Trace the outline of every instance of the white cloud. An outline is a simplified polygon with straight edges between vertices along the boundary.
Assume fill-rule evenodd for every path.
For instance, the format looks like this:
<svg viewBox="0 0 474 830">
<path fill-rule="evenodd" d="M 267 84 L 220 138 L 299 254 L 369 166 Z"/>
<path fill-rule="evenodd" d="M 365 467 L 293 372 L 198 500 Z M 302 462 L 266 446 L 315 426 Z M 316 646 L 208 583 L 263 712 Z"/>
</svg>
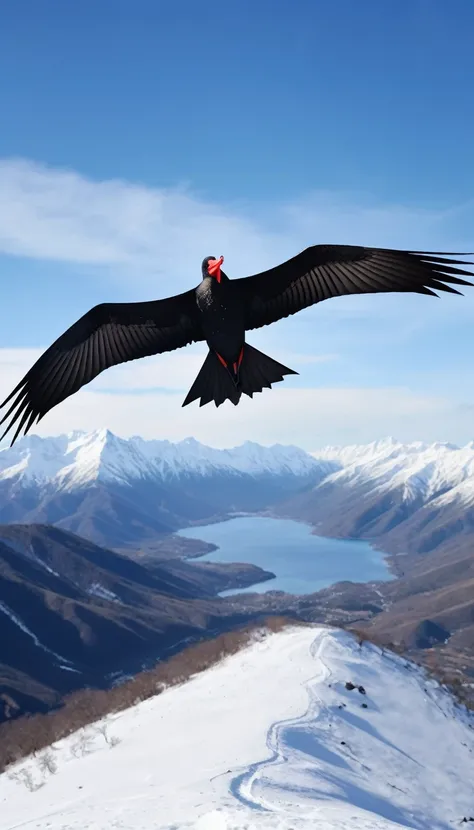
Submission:
<svg viewBox="0 0 474 830">
<path fill-rule="evenodd" d="M 206 254 L 225 254 L 228 274 L 238 276 L 272 266 L 311 244 L 339 242 L 422 249 L 473 249 L 461 241 L 455 224 L 472 210 L 472 204 L 448 211 L 378 204 L 359 194 L 314 193 L 291 205 L 217 204 L 185 188 L 158 189 L 119 180 L 93 181 L 73 171 L 61 170 L 24 160 L 0 159 L 0 253 L 72 264 L 84 269 L 92 266 L 103 286 L 103 299 L 126 295 L 129 299 L 165 296 L 183 290 L 199 280 L 199 264 Z M 373 344 L 374 355 L 379 344 L 398 349 L 410 332 L 422 328 L 436 337 L 438 321 L 463 319 L 471 330 L 472 303 L 447 297 L 439 304 L 421 297 L 389 297 L 344 297 L 309 310 L 274 326 L 251 333 L 250 342 L 301 373 L 300 379 L 290 378 L 276 388 L 238 406 L 181 408 L 181 403 L 199 369 L 207 349 L 201 345 L 111 369 L 46 417 L 38 430 L 44 434 L 105 425 L 124 435 L 134 433 L 180 438 L 191 434 L 214 445 L 232 445 L 250 437 L 265 443 L 294 441 L 310 448 L 326 443 L 366 440 L 392 432 L 401 437 L 470 439 L 469 413 L 440 397 L 430 398 L 412 390 L 391 388 L 389 375 L 383 371 L 385 389 L 300 388 L 306 377 L 318 378 L 317 363 L 333 361 L 335 370 L 350 353 L 355 336 Z M 0 396 L 6 396 L 38 356 L 39 350 L 4 350 L 0 352 Z M 433 362 L 443 345 L 434 340 Z M 149 390 L 134 396 L 127 391 Z M 52 319 L 56 336 L 59 321 Z M 18 286 L 18 303 L 24 299 Z M 29 343 L 37 336 L 30 330 Z"/>
<path fill-rule="evenodd" d="M 115 387 L 111 380 L 100 391 L 100 378 L 51 411 L 35 430 L 41 435 L 52 435 L 77 429 L 93 430 L 105 426 L 123 437 L 136 434 L 180 440 L 191 435 L 210 445 L 224 447 L 252 440 L 268 445 L 276 442 L 297 444 L 312 450 L 327 444 L 366 442 L 391 433 L 401 440 L 455 440 L 463 443 L 472 437 L 472 410 L 468 407 L 456 406 L 444 398 L 419 394 L 407 388 L 320 388 L 297 388 L 291 378 L 251 400 L 245 397 L 236 408 L 228 402 L 218 409 L 211 405 L 201 408 L 195 404 L 182 408 L 182 401 L 202 361 L 202 354 L 187 355 L 183 352 L 161 357 L 159 366 L 153 361 L 144 361 L 137 377 L 136 368 L 140 363 L 122 366 Z M 30 350 L 7 350 L 0 350 L 0 397 L 5 397 L 37 354 Z M 154 386 L 164 386 L 164 379 L 170 390 L 165 393 L 152 391 Z M 138 388 L 148 390 L 141 394 L 132 394 Z"/>
<path fill-rule="evenodd" d="M 94 181 L 73 171 L 54 168 L 22 159 L 0 159 L 0 252 L 26 257 L 104 267 L 118 278 L 133 273 L 136 279 L 163 278 L 162 289 L 169 289 L 168 280 L 182 287 L 191 285 L 199 277 L 199 264 L 205 255 L 225 253 L 229 273 L 234 276 L 251 273 L 278 263 L 307 246 L 319 242 L 413 247 L 418 248 L 441 242 L 458 211 L 433 210 L 374 204 L 359 194 L 314 193 L 291 205 L 221 204 L 209 201 L 185 188 L 154 188 L 121 180 Z M 342 298 L 339 305 L 341 312 L 347 300 Z"/>
<path fill-rule="evenodd" d="M 52 168 L 22 160 L 0 160 L 0 250 L 8 254 L 115 268 L 120 267 L 145 279 L 157 275 L 188 285 L 198 279 L 201 259 L 208 254 L 230 251 L 234 253 L 234 270 L 239 264 L 238 252 L 242 251 L 240 261 L 243 268 L 255 263 L 257 271 L 264 258 L 266 246 L 270 252 L 279 248 L 278 239 L 270 233 L 263 240 L 258 228 L 243 215 L 236 211 L 222 209 L 222 205 L 210 203 L 181 188 L 167 189 L 150 188 L 118 180 L 95 182 L 76 173 Z"/>
</svg>

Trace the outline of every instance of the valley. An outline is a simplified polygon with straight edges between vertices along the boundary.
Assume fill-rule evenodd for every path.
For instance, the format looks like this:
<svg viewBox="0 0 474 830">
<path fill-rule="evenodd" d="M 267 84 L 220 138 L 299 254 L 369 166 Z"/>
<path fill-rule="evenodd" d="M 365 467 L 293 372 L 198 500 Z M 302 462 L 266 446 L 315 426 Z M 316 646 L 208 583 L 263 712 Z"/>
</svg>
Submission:
<svg viewBox="0 0 474 830">
<path fill-rule="evenodd" d="M 231 450 L 214 450 L 191 439 L 178 443 L 123 439 L 103 430 L 44 439 L 34 435 L 0 451 L 0 686 L 3 719 L 56 706 L 63 695 L 89 684 L 101 688 L 157 660 L 188 643 L 269 614 L 363 629 L 368 637 L 397 644 L 417 659 L 469 682 L 474 676 L 474 549 L 472 542 L 474 487 L 474 444 L 460 449 L 449 444 L 401 444 L 391 439 L 359 447 L 329 448 L 310 454 L 296 447 L 263 447 L 248 442 Z M 212 552 L 218 561 L 215 543 L 199 539 L 199 528 L 237 515 L 246 514 L 305 522 L 320 537 L 368 542 L 384 554 L 395 578 L 387 581 L 358 568 L 334 573 L 321 588 L 273 589 L 272 549 L 263 569 L 238 554 L 245 549 L 237 543 L 235 560 L 209 562 L 199 557 Z"/>
</svg>

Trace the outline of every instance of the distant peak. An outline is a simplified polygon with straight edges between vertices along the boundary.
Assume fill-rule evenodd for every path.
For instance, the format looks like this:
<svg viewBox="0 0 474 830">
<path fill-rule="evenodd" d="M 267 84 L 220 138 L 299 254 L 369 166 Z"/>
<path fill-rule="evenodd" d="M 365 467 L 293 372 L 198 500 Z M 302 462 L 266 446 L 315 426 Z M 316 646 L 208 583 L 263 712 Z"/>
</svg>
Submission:
<svg viewBox="0 0 474 830">
<path fill-rule="evenodd" d="M 419 441 L 403 444 L 391 435 L 366 444 L 324 448 L 311 454 L 297 446 L 280 444 L 267 446 L 248 440 L 238 446 L 222 449 L 205 445 L 191 435 L 177 442 L 161 439 L 145 439 L 139 436 L 127 438 L 118 436 L 105 427 L 88 432 L 75 430 L 57 437 L 44 438 L 34 435 L 21 440 L 13 448 L 1 447 L 0 476 L 1 480 L 52 482 L 64 489 L 85 486 L 108 480 L 129 486 L 138 479 L 177 480 L 180 476 L 245 475 L 256 477 L 267 476 L 338 476 L 338 482 L 343 474 L 349 480 L 380 481 L 383 487 L 401 484 L 413 492 L 435 492 L 441 481 L 449 488 L 474 477 L 474 441 L 461 448 L 446 442 L 423 443 Z"/>
<path fill-rule="evenodd" d="M 66 437 L 71 440 L 74 440 L 78 438 L 82 437 L 87 434 L 85 431 L 81 430 L 74 430 L 66 434 Z"/>
<path fill-rule="evenodd" d="M 99 429 L 90 433 L 90 437 L 96 438 L 100 440 L 106 440 L 109 438 L 115 438 L 114 434 L 107 428 L 103 428 Z"/>
<path fill-rule="evenodd" d="M 387 446 L 391 446 L 398 445 L 401 443 L 395 437 L 391 436 L 386 437 L 378 440 L 374 442 L 375 445 L 380 447 Z"/>
<path fill-rule="evenodd" d="M 143 477 L 166 479 L 187 475 L 207 476 L 217 473 L 257 476 L 282 475 L 307 476 L 320 468 L 321 464 L 300 448 L 277 445 L 270 447 L 249 441 L 237 447 L 222 449 L 202 444 L 192 435 L 179 442 L 156 439 L 147 440 L 138 436 L 123 438 L 103 427 L 89 432 L 75 430 L 55 438 L 36 438 L 37 447 L 21 442 L 12 450 L 4 449 L 0 465 L 0 477 L 31 479 L 57 482 L 64 489 L 84 486 L 107 480 L 128 484 Z"/>
</svg>

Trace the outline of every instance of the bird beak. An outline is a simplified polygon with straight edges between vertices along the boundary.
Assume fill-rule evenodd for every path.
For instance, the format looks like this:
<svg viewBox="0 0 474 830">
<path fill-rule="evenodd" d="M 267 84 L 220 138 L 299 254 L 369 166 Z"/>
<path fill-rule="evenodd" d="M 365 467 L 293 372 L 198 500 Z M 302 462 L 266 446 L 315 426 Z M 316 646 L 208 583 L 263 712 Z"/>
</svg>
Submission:
<svg viewBox="0 0 474 830">
<path fill-rule="evenodd" d="M 220 284 L 221 279 L 221 275 L 220 271 L 221 265 L 224 261 L 224 257 L 220 256 L 219 260 L 210 260 L 208 264 L 208 273 L 216 278 Z"/>
</svg>

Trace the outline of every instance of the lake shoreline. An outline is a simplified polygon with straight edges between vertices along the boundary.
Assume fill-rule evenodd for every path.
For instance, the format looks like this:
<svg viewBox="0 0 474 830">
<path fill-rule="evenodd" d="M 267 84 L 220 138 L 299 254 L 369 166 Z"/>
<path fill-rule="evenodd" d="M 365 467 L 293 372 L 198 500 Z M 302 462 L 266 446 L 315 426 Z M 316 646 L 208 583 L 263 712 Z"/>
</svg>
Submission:
<svg viewBox="0 0 474 830">
<path fill-rule="evenodd" d="M 340 582 L 352 582 L 356 584 L 391 581 L 397 577 L 386 554 L 365 540 L 320 536 L 310 523 L 262 512 L 256 513 L 246 513 L 238 511 L 204 525 L 188 527 L 176 532 L 180 537 L 213 546 L 213 551 L 194 554 L 189 560 L 227 564 L 236 562 L 254 565 L 262 570 L 276 572 L 275 578 L 268 577 L 254 583 L 243 590 L 231 589 L 232 593 L 250 593 L 255 588 L 255 593 L 263 593 L 259 587 L 265 585 L 264 593 L 271 591 L 281 591 L 295 595 L 308 595 Z M 249 546 L 249 533 L 248 522 L 266 521 L 283 523 L 288 538 L 283 541 L 278 537 L 268 539 L 260 526 L 260 544 L 252 539 Z M 243 545 L 237 550 L 229 551 L 229 540 L 216 529 L 242 519 Z M 344 551 L 350 550 L 347 546 L 357 546 L 363 555 L 357 558 L 357 566 L 370 572 L 361 578 L 354 570 L 354 551 L 345 560 L 337 543 L 345 546 Z M 342 566 L 342 573 L 330 572 L 332 564 Z M 199 527 L 205 528 L 205 539 L 199 537 Z M 306 529 L 306 533 L 295 532 L 296 527 Z M 288 569 L 289 558 L 295 566 Z M 294 584 L 295 590 L 288 588 L 289 583 Z M 235 539 L 231 539 L 230 548 L 235 544 Z M 315 540 L 314 546 L 310 540 Z"/>
<path fill-rule="evenodd" d="M 363 539 L 356 537 L 322 534 L 318 533 L 318 526 L 301 519 L 291 517 L 291 521 L 299 522 L 311 528 L 311 534 L 323 538 L 345 541 L 362 541 L 369 545 L 383 560 L 394 579 L 398 579 L 404 574 L 398 562 L 398 557 L 406 554 L 395 554 L 385 550 L 375 544 L 375 540 Z M 277 519 L 286 518 L 290 518 L 268 510 L 264 510 L 254 514 L 246 514 L 251 515 Z"/>
</svg>

